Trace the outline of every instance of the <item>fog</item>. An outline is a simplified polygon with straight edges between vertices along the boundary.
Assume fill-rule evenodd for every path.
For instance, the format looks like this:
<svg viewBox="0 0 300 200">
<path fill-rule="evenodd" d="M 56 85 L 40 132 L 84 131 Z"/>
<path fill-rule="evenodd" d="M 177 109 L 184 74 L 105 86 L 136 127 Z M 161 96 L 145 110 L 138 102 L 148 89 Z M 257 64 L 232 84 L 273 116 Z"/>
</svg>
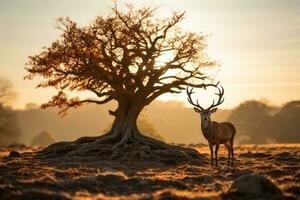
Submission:
<svg viewBox="0 0 300 200">
<path fill-rule="evenodd" d="M 55 108 L 45 109 L 40 109 L 38 105 L 32 104 L 28 104 L 25 110 L 9 110 L 15 115 L 14 124 L 14 129 L 19 130 L 19 135 L 13 134 L 10 136 L 16 141 L 27 144 L 31 144 L 33 139 L 41 133 L 48 132 L 55 141 L 67 141 L 74 140 L 83 136 L 97 136 L 102 134 L 109 129 L 114 118 L 107 111 L 112 110 L 117 106 L 113 102 L 108 104 L 99 106 L 95 105 L 89 105 L 83 106 L 77 109 L 71 109 L 65 117 L 58 115 L 59 110 Z M 287 143 L 300 142 L 298 137 L 300 128 L 298 121 L 300 117 L 300 101 L 289 102 L 281 107 L 270 106 L 267 102 L 261 102 L 253 100 L 243 102 L 234 109 L 228 110 L 219 109 L 216 113 L 212 114 L 212 120 L 219 121 L 230 121 L 236 126 L 237 130 L 236 143 Z M 180 102 L 170 101 L 171 102 L 154 101 L 151 105 L 147 106 L 142 112 L 138 121 L 138 125 L 141 131 L 150 135 L 168 142 L 179 143 L 206 143 L 200 128 L 200 119 L 199 114 L 194 112 L 193 109 Z M 6 138 L 10 138 L 8 134 Z"/>
<path fill-rule="evenodd" d="M 110 103 L 102 106 L 92 105 L 83 106 L 75 110 L 70 110 L 67 116 L 62 117 L 57 114 L 58 110 L 53 108 L 44 110 L 39 109 L 38 106 L 30 105 L 29 104 L 25 110 L 18 110 L 18 120 L 21 132 L 22 132 L 20 141 L 29 144 L 36 135 L 43 131 L 49 132 L 57 141 L 66 140 L 74 140 L 82 136 L 94 136 L 103 134 L 106 129 L 112 124 L 113 118 L 108 112 L 109 109 L 114 109 L 115 105 L 116 104 Z M 177 102 L 165 102 L 155 101 L 141 113 L 140 118 L 142 118 L 152 125 L 166 142 L 186 143 L 204 142 L 200 129 L 200 119 L 198 114 L 194 112 L 192 108 L 185 107 L 183 103 Z M 225 110 L 220 110 L 213 116 L 216 120 L 221 121 L 227 118 L 229 111 Z"/>
</svg>

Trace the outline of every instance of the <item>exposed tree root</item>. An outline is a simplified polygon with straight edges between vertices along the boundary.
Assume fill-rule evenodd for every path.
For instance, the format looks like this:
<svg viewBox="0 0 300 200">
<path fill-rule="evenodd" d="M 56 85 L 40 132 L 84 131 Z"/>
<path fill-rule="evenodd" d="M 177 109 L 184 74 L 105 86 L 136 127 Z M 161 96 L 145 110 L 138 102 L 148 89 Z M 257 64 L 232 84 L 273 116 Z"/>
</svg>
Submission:
<svg viewBox="0 0 300 200">
<path fill-rule="evenodd" d="M 64 157 L 64 159 L 73 160 L 80 160 L 94 159 L 101 160 L 112 160 L 122 162 L 158 162 L 170 164 L 177 164 L 187 162 L 194 162 L 201 163 L 203 160 L 201 155 L 196 150 L 180 146 L 168 144 L 163 142 L 143 135 L 138 132 L 136 132 L 129 137 L 126 134 L 121 137 L 113 132 L 108 132 L 102 136 L 96 137 L 83 137 L 71 142 L 59 142 L 51 145 L 39 152 L 39 155 L 48 158 L 59 158 Z"/>
</svg>

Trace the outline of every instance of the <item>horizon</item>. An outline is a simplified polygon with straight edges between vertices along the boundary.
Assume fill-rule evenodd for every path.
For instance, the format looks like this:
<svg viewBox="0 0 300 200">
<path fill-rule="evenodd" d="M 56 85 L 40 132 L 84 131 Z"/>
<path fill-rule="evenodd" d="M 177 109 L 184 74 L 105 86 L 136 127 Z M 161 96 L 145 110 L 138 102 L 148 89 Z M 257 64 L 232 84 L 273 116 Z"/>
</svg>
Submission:
<svg viewBox="0 0 300 200">
<path fill-rule="evenodd" d="M 296 102 L 300 101 L 300 99 L 290 100 L 287 101 L 280 104 L 276 104 L 268 99 L 264 98 L 256 99 L 252 98 L 254 99 L 247 99 L 241 102 L 233 107 L 223 107 L 223 106 L 217 110 L 233 110 L 238 107 L 242 104 L 244 103 L 253 101 L 265 104 L 272 107 L 279 108 L 280 108 L 291 102 Z M 167 103 L 172 104 L 174 105 L 179 104 L 185 108 L 193 108 L 193 106 L 187 102 L 182 101 L 175 99 L 168 99 L 166 100 L 162 99 L 159 99 L 155 100 L 149 105 L 145 107 L 146 111 L 150 105 L 157 103 L 163 103 L 161 104 Z M 22 107 L 15 107 L 8 104 L 8 106 L 15 110 L 22 111 L 33 109 L 45 110 L 58 109 L 57 107 L 43 109 L 42 107 L 41 109 L 41 104 L 38 104 L 34 102 L 29 102 Z M 70 109 L 69 113 L 70 112 L 76 112 L 76 110 L 80 110 L 81 108 L 85 108 L 89 106 L 106 107 L 109 103 L 101 105 L 89 104 L 84 105 L 77 109 Z M 115 104 L 117 102 L 111 101 Z"/>
<path fill-rule="evenodd" d="M 160 17 L 170 16 L 172 10 L 179 11 L 186 11 L 185 19 L 180 25 L 183 30 L 202 32 L 210 35 L 207 42 L 208 46 L 207 53 L 211 58 L 220 62 L 220 68 L 214 71 L 215 79 L 221 82 L 225 89 L 225 101 L 221 109 L 232 109 L 244 101 L 254 99 L 258 100 L 265 99 L 278 106 L 291 101 L 300 99 L 300 62 L 299 58 L 300 52 L 300 2 L 292 0 L 286 1 L 267 1 L 261 2 L 257 0 L 249 2 L 233 0 L 228 2 L 201 0 L 203 1 L 179 1 L 175 4 L 168 0 L 163 1 L 126 1 L 138 7 L 145 6 L 160 7 L 156 13 Z M 0 77 L 5 77 L 11 80 L 18 95 L 18 99 L 11 105 L 15 108 L 25 108 L 26 104 L 33 102 L 39 104 L 47 102 L 54 93 L 54 89 L 35 89 L 36 81 L 22 80 L 26 73 L 24 68 L 29 56 L 34 55 L 42 51 L 43 46 L 48 46 L 57 39 L 61 32 L 55 29 L 56 19 L 63 16 L 68 16 L 82 26 L 87 25 L 98 15 L 103 15 L 110 12 L 110 7 L 114 2 L 108 1 L 90 0 L 88 4 L 81 0 L 75 1 L 65 0 L 61 1 L 41 2 L 34 0 L 22 1 L 16 0 L 14 1 L 1 1 L 0 13 L 0 21 L 3 28 L 0 34 Z M 183 102 L 186 106 L 186 99 L 185 92 L 179 95 L 164 95 L 157 99 L 164 101 L 173 100 Z M 124 7 L 125 1 L 119 1 L 120 7 Z M 205 103 L 209 104 L 212 98 L 206 98 Z"/>
</svg>

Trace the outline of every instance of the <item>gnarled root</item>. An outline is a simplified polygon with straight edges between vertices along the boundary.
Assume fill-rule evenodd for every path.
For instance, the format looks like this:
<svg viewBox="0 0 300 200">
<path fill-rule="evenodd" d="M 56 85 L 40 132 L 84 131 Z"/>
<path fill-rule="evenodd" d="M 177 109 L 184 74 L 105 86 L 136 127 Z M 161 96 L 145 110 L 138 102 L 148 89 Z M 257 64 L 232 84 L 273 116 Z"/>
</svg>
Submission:
<svg viewBox="0 0 300 200">
<path fill-rule="evenodd" d="M 111 131 L 99 137 L 83 137 L 71 142 L 60 142 L 51 145 L 39 152 L 39 155 L 50 158 L 62 157 L 72 160 L 72 159 L 81 160 L 95 159 L 100 160 L 112 160 L 122 162 L 161 162 L 171 164 L 177 164 L 185 162 L 202 162 L 203 158 L 196 150 L 166 143 L 143 135 L 135 130 L 125 130 L 129 132 L 121 136 L 117 133 L 119 132 Z"/>
</svg>

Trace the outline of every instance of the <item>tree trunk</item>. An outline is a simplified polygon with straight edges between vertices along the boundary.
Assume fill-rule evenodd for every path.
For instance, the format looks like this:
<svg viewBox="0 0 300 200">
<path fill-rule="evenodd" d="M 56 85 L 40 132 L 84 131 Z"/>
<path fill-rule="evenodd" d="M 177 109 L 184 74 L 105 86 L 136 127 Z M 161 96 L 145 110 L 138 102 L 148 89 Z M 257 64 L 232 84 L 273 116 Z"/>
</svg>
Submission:
<svg viewBox="0 0 300 200">
<path fill-rule="evenodd" d="M 139 136 L 141 135 L 138 129 L 137 124 L 137 120 L 138 116 L 142 109 L 142 107 L 137 104 L 128 103 L 124 102 L 120 102 L 118 108 L 115 113 L 115 119 L 112 126 L 111 130 L 109 134 L 113 135 L 115 139 L 116 143 L 113 148 L 115 149 L 115 148 L 132 143 L 137 142 Z"/>
</svg>

